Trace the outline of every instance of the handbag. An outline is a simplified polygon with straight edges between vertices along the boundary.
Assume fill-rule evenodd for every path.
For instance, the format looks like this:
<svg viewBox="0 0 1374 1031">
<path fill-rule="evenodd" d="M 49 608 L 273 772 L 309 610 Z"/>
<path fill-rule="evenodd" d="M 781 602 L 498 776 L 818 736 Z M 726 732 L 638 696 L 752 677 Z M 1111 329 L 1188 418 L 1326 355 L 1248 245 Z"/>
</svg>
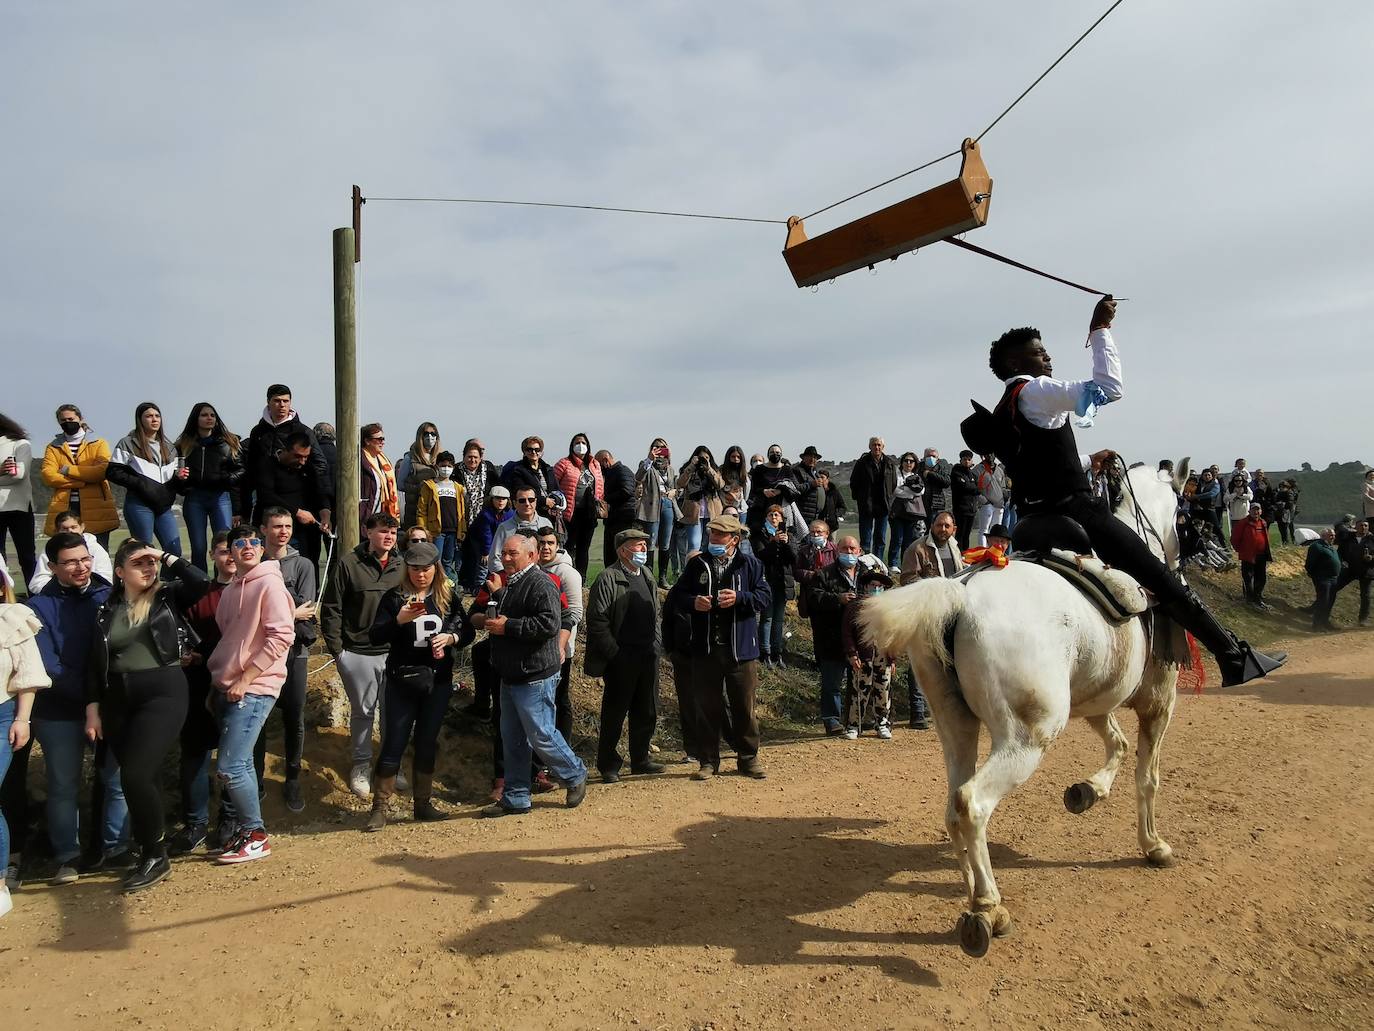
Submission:
<svg viewBox="0 0 1374 1031">
<path fill-rule="evenodd" d="M 432 668 L 425 666 L 400 666 L 393 672 L 392 677 L 398 687 L 419 695 L 427 695 L 431 693 L 435 684 L 435 674 Z"/>
</svg>

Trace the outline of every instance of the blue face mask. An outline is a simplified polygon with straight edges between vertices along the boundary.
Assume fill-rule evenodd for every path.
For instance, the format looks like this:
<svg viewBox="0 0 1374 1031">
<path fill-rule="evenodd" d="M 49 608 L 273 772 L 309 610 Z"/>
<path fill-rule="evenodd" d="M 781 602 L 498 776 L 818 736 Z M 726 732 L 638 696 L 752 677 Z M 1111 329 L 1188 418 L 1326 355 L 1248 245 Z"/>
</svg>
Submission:
<svg viewBox="0 0 1374 1031">
<path fill-rule="evenodd" d="M 826 542 L 826 537 L 819 535 L 812 535 L 810 539 L 813 545 L 818 549 L 824 546 Z"/>
<path fill-rule="evenodd" d="M 859 556 L 848 553 L 843 553 L 838 556 L 838 560 L 841 565 L 848 567 L 852 567 L 857 564 Z"/>
<path fill-rule="evenodd" d="M 866 595 L 870 596 L 882 594 L 884 590 L 884 588 L 880 586 L 872 587 L 866 590 Z"/>
<path fill-rule="evenodd" d="M 645 565 L 648 559 L 648 555 L 647 551 L 641 552 L 631 552 L 631 559 L 634 564 L 638 566 L 642 566 Z"/>
<path fill-rule="evenodd" d="M 713 556 L 717 557 L 724 556 L 727 551 L 727 546 L 723 544 L 713 543 L 707 544 L 707 551 Z"/>
</svg>

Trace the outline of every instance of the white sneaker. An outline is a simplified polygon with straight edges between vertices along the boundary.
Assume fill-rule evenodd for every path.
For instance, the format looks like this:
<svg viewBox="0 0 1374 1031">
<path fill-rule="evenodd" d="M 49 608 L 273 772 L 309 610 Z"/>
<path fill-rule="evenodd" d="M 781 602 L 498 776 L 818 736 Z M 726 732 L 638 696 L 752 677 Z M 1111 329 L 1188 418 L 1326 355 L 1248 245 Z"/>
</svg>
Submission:
<svg viewBox="0 0 1374 1031">
<path fill-rule="evenodd" d="M 404 773 L 398 770 L 396 776 L 395 790 L 400 793 L 408 793 L 411 787 L 409 782 Z"/>
<path fill-rule="evenodd" d="M 859 728 L 852 726 L 844 727 L 843 735 L 846 740 L 857 740 L 859 736 Z"/>
<path fill-rule="evenodd" d="M 12 911 L 13 905 L 8 885 L 4 884 L 0 884 L 0 918 Z"/>
<path fill-rule="evenodd" d="M 353 765 L 349 775 L 348 782 L 349 789 L 357 796 L 364 799 L 371 798 L 371 773 L 370 766 L 367 762 Z"/>
<path fill-rule="evenodd" d="M 877 738 L 884 740 L 890 740 L 892 736 L 890 725 L 886 723 L 882 723 L 876 728 Z"/>
</svg>

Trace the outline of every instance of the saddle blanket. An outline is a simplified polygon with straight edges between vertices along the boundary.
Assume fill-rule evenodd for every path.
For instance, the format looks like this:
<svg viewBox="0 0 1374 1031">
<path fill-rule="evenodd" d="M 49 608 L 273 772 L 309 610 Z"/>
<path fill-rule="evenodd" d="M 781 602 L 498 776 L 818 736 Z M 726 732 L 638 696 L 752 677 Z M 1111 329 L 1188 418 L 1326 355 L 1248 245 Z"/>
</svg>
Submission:
<svg viewBox="0 0 1374 1031">
<path fill-rule="evenodd" d="M 1149 601 L 1145 591 L 1133 577 L 1109 566 L 1094 556 L 1077 555 L 1067 550 L 1054 549 L 1044 552 L 1029 552 L 1013 553 L 1011 561 L 1030 561 L 1056 572 L 1094 603 L 1109 621 L 1120 624 L 1147 612 Z M 994 566 L 982 563 L 965 568 L 956 578 L 968 578 Z"/>
</svg>

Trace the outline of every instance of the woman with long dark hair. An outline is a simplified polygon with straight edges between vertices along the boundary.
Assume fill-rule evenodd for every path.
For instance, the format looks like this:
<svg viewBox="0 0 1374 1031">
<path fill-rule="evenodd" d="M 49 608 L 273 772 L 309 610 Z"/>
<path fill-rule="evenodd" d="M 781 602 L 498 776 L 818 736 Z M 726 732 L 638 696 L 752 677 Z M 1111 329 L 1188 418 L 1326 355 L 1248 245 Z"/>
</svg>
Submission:
<svg viewBox="0 0 1374 1031">
<path fill-rule="evenodd" d="M 676 485 L 680 492 L 678 501 L 683 518 L 674 529 L 674 543 L 677 568 L 684 568 L 688 554 L 701 549 L 706 536 L 705 526 L 710 519 L 720 515 L 723 507 L 720 495 L 724 482 L 710 449 L 704 444 L 699 444 L 689 459 L 680 467 Z"/>
<path fill-rule="evenodd" d="M 598 520 L 604 516 L 604 479 L 600 465 L 594 457 L 587 434 L 578 432 L 570 440 L 568 453 L 553 466 L 552 473 L 566 499 L 564 514 L 567 528 L 567 548 L 576 570 L 585 577 L 589 563 L 590 546 Z"/>
<path fill-rule="evenodd" d="M 25 585 L 32 578 L 36 569 L 36 558 L 32 500 L 32 447 L 25 430 L 7 416 L 0 414 L 0 553 L 4 553 L 7 535 L 13 539 Z"/>
<path fill-rule="evenodd" d="M 175 446 L 188 472 L 183 484 L 185 495 L 182 512 L 189 538 L 192 564 L 207 571 L 207 543 L 209 536 L 230 529 L 233 514 L 233 501 L 238 495 L 236 487 L 244 475 L 240 438 L 226 427 L 213 405 L 208 402 L 200 402 L 192 408 Z"/>
<path fill-rule="evenodd" d="M 123 890 L 130 893 L 150 887 L 171 873 L 164 837 L 164 817 L 160 773 L 166 755 L 178 738 L 187 714 L 188 688 L 181 661 L 192 645 L 180 615 L 210 588 L 205 574 L 176 555 L 161 551 L 144 541 L 131 537 L 118 548 L 114 560 L 116 584 L 97 614 L 90 666 L 90 692 L 86 709 L 86 733 L 89 740 L 106 739 L 117 757 L 134 837 L 141 850 L 140 860 L 124 879 Z M 159 574 L 165 571 L 174 579 L 162 581 Z"/>
<path fill-rule="evenodd" d="M 181 555 L 180 533 L 172 509 L 177 493 L 182 490 L 189 473 L 164 432 L 162 414 L 157 405 L 151 402 L 143 402 L 136 407 L 134 428 L 116 444 L 107 469 L 107 479 L 125 489 L 124 515 L 131 537 L 143 541 L 153 540 L 154 535 L 167 553 L 177 557 Z"/>
</svg>

